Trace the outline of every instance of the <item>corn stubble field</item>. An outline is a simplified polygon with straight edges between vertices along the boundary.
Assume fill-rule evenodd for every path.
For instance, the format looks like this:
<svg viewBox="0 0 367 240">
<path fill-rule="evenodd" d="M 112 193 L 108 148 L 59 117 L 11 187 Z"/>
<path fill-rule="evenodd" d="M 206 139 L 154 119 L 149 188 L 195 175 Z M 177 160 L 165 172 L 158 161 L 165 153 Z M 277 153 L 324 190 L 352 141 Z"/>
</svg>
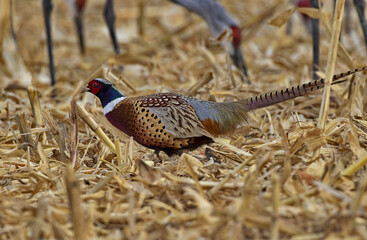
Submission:
<svg viewBox="0 0 367 240">
<path fill-rule="evenodd" d="M 34 0 L 13 0 L 13 22 L 18 41 L 16 46 L 7 30 L 1 32 L 0 99 L 0 239 L 292 239 L 335 239 L 340 238 L 367 239 L 367 201 L 365 169 L 367 136 L 367 121 L 365 113 L 365 75 L 358 74 L 345 83 L 332 87 L 329 113 L 324 132 L 317 127 L 323 91 L 253 112 L 247 124 L 238 128 L 233 134 L 219 138 L 209 147 L 219 160 L 205 158 L 205 146 L 178 156 L 157 155 L 110 126 L 103 116 L 100 102 L 89 93 L 80 94 L 80 89 L 93 77 L 103 76 L 116 82 L 119 89 L 129 97 L 168 91 L 178 92 L 206 100 L 219 101 L 235 101 L 273 90 L 311 81 L 312 44 L 311 39 L 299 13 L 293 15 L 292 35 L 286 35 L 285 26 L 277 27 L 269 24 L 274 18 L 292 7 L 287 1 L 227 0 L 220 1 L 241 23 L 243 41 L 241 45 L 252 81 L 251 85 L 241 84 L 239 72 L 236 68 L 229 69 L 227 55 L 218 42 L 212 39 L 204 20 L 167 1 L 115 1 L 116 24 L 121 52 L 120 56 L 114 54 L 102 14 L 104 1 L 88 1 L 85 13 L 86 54 L 82 56 L 79 52 L 75 28 L 64 1 L 55 0 L 52 19 L 57 83 L 53 89 L 49 87 L 48 60 L 41 2 Z M 342 27 L 342 43 L 349 55 L 341 54 L 336 58 L 335 74 L 366 64 L 366 51 L 356 13 L 352 7 L 350 34 Z M 320 77 L 325 75 L 331 36 L 325 23 L 321 21 Z M 328 24 L 332 24 L 332 1 L 325 1 L 322 12 Z M 110 141 L 109 145 L 95 133 L 104 131 Z M 92 120 L 96 121 L 93 131 L 85 122 Z M 2 11 L 1 21 L 3 25 L 9 20 Z"/>
</svg>

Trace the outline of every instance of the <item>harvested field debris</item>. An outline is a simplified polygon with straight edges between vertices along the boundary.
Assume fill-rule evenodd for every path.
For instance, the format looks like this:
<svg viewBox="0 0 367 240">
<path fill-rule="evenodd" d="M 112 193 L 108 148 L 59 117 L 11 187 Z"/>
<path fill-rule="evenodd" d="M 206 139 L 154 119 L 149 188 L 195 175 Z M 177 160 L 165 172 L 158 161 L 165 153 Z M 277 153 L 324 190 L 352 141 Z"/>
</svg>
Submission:
<svg viewBox="0 0 367 240">
<path fill-rule="evenodd" d="M 0 0 L 0 239 L 324 239 L 367 239 L 367 182 L 366 165 L 367 159 L 366 76 L 364 72 L 349 76 L 345 82 L 303 97 L 251 112 L 247 123 L 229 135 L 215 138 L 215 143 L 178 155 L 169 156 L 162 152 L 157 154 L 117 130 L 104 118 L 100 101 L 88 93 L 79 93 L 93 77 L 103 77 L 113 81 L 126 96 L 138 96 L 162 92 L 177 92 L 205 100 L 229 102 L 312 81 L 312 41 L 300 12 L 320 19 L 320 67 L 317 74 L 328 82 L 333 75 L 367 65 L 367 52 L 355 8 L 350 9 L 350 24 L 346 25 L 343 15 L 344 1 L 338 0 L 336 4 L 337 13 L 333 16 L 333 1 L 324 1 L 321 11 L 305 8 L 297 9 L 287 1 L 273 0 L 219 1 L 240 22 L 242 38 L 241 48 L 245 56 L 247 68 L 252 84 L 242 82 L 243 74 L 232 63 L 227 50 L 212 36 L 206 24 L 200 17 L 169 1 L 157 0 L 152 1 L 138 0 L 114 1 L 117 36 L 121 53 L 115 55 L 103 17 L 104 1 L 89 0 L 84 10 L 85 54 L 81 55 L 72 16 L 65 1 L 53 0 L 52 25 L 56 78 L 56 84 L 51 87 L 41 0 Z M 292 33 L 287 35 L 287 22 L 292 17 Z M 219 37 L 231 39 L 231 33 Z"/>
</svg>

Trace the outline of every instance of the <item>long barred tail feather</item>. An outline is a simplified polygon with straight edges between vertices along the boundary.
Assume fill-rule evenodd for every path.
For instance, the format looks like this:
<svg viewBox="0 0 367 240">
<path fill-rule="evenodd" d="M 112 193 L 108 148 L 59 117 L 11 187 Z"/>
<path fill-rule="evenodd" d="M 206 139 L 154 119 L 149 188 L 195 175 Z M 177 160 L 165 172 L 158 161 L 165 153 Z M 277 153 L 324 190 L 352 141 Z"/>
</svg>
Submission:
<svg viewBox="0 0 367 240">
<path fill-rule="evenodd" d="M 294 87 L 283 89 L 279 91 L 274 91 L 269 93 L 263 94 L 243 100 L 247 106 L 249 110 L 253 110 L 265 107 L 279 103 L 288 100 L 292 99 L 309 94 L 315 91 L 324 87 L 326 79 L 322 78 L 317 80 L 302 84 Z M 333 76 L 332 84 L 338 84 L 346 81 L 346 79 L 341 79 L 343 78 L 365 70 L 367 69 L 367 67 L 363 67 L 350 71 L 341 73 Z"/>
</svg>

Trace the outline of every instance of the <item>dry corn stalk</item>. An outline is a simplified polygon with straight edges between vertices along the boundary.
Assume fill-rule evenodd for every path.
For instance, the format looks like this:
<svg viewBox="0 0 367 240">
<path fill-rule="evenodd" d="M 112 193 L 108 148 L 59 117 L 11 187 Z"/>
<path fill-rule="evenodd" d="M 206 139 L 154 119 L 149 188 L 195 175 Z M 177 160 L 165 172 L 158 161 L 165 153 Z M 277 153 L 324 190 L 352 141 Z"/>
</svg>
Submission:
<svg viewBox="0 0 367 240">
<path fill-rule="evenodd" d="M 72 166 L 68 164 L 66 167 L 66 170 L 64 179 L 66 187 L 68 197 L 69 201 L 69 207 L 73 224 L 74 234 L 75 239 L 79 240 L 88 239 L 86 229 L 84 228 L 85 216 L 83 213 L 82 206 L 81 195 L 78 180 L 76 177 L 74 170 Z"/>
<path fill-rule="evenodd" d="M 104 132 L 102 129 L 95 121 L 85 109 L 81 106 L 77 105 L 78 114 L 86 123 L 108 147 L 115 153 L 116 153 L 116 149 L 114 144 L 113 143 Z"/>
<path fill-rule="evenodd" d="M 332 79 L 334 74 L 335 64 L 337 56 L 338 45 L 343 14 L 344 10 L 344 6 L 345 0 L 337 0 L 336 5 L 333 23 L 333 30 L 331 39 L 331 43 L 329 47 L 329 52 L 327 66 L 326 70 L 325 85 L 323 95 L 318 122 L 318 127 L 324 130 L 326 123 L 326 119 L 328 114 L 330 98 L 330 94 Z"/>
</svg>

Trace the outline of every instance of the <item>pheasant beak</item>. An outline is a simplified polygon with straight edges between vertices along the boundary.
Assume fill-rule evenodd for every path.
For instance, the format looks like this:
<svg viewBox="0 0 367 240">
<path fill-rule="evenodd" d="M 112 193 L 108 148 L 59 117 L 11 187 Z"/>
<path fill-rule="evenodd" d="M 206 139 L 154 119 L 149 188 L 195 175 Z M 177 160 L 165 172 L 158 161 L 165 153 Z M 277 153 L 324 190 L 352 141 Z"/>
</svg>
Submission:
<svg viewBox="0 0 367 240">
<path fill-rule="evenodd" d="M 87 87 L 83 87 L 85 88 L 82 88 L 80 93 L 90 92 L 90 88 Z"/>
</svg>

